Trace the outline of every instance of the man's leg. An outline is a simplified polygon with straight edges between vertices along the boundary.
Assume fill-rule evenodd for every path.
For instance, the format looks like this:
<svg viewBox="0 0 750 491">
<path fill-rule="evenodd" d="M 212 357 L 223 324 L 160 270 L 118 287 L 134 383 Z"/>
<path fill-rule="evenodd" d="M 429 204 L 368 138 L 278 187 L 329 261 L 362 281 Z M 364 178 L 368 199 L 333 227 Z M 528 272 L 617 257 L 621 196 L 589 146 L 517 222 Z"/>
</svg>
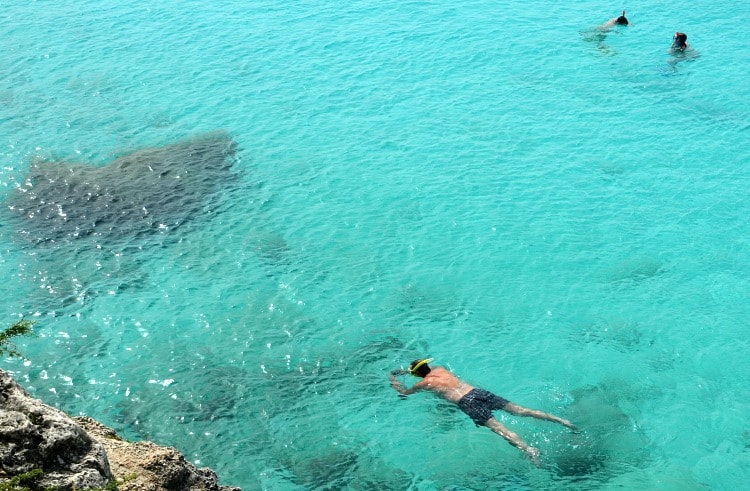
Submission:
<svg viewBox="0 0 750 491">
<path fill-rule="evenodd" d="M 571 429 L 575 429 L 575 426 L 569 421 L 550 414 L 545 413 L 541 411 L 525 408 L 512 403 L 508 403 L 503 408 L 505 411 L 518 416 L 527 416 L 542 420 L 555 422 L 563 425 Z"/>
<path fill-rule="evenodd" d="M 527 454 L 527 455 L 537 467 L 539 465 L 538 456 L 539 452 L 536 448 L 529 446 L 524 442 L 521 439 L 517 434 L 508 429 L 493 417 L 484 424 L 494 432 L 502 437 L 512 445 Z"/>
</svg>

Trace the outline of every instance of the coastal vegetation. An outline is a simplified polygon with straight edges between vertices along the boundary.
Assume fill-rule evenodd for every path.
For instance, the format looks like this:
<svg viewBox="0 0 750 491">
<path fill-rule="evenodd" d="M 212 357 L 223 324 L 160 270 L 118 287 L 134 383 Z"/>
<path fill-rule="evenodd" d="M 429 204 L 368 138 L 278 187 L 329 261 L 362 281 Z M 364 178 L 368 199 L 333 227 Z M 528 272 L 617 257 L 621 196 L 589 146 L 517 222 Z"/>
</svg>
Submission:
<svg viewBox="0 0 750 491">
<path fill-rule="evenodd" d="M 0 356 L 17 357 L 23 358 L 23 356 L 17 349 L 15 345 L 11 341 L 12 337 L 32 335 L 34 322 L 32 321 L 22 319 L 15 322 L 12 325 L 0 332 Z"/>
<path fill-rule="evenodd" d="M 29 490 L 31 485 L 43 475 L 43 470 L 36 468 L 30 471 L 10 477 L 7 481 L 0 483 L 0 491 L 25 491 Z"/>
</svg>

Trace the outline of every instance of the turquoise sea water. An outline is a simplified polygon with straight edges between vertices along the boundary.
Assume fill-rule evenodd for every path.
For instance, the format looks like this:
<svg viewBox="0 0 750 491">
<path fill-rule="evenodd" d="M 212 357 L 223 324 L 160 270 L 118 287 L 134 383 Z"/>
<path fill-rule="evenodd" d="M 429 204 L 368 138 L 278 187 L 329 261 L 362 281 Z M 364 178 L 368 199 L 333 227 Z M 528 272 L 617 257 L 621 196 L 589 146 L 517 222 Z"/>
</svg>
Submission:
<svg viewBox="0 0 750 491">
<path fill-rule="evenodd" d="M 32 246 L 3 212 L 0 224 L 0 265 L 3 326 L 22 316 L 36 320 L 38 337 L 18 342 L 29 361 L 3 361 L 31 393 L 68 412 L 92 415 L 126 435 L 175 446 L 195 463 L 215 468 L 224 483 L 251 489 L 739 489 L 750 480 L 750 376 L 748 329 L 750 314 L 750 138 L 749 33 L 738 24 L 750 11 L 745 3 L 696 1 L 686 6 L 651 0 L 625 6 L 632 25 L 601 35 L 594 28 L 623 9 L 604 2 L 381 1 L 65 2 L 0 1 L 0 180 L 3 201 L 23 183 L 30 164 L 40 158 L 102 166 L 119 155 L 221 129 L 239 143 L 233 189 L 207 202 L 204 213 L 180 227 L 104 245 L 95 237 Z M 542 467 L 535 468 L 515 449 L 428 393 L 400 400 L 387 384 L 387 372 L 427 354 L 471 382 L 523 405 L 569 417 L 582 429 L 577 435 L 553 424 L 498 414 L 501 420 L 542 452 Z M 666 51 L 676 30 L 685 31 L 698 56 L 677 59 Z"/>
</svg>

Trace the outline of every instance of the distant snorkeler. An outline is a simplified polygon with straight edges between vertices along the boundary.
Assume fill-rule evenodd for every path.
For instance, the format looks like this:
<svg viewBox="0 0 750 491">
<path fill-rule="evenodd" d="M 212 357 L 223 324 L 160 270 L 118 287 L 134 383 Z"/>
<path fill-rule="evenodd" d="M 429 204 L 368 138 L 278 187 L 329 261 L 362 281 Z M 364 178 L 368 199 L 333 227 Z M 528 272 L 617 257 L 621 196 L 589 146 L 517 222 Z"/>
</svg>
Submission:
<svg viewBox="0 0 750 491">
<path fill-rule="evenodd" d="M 581 32 L 582 39 L 587 42 L 596 42 L 598 49 L 608 53 L 609 49 L 604 43 L 607 35 L 613 27 L 630 25 L 624 9 L 621 16 L 613 18 L 602 24 Z"/>
<path fill-rule="evenodd" d="M 697 60 L 700 56 L 700 52 L 696 50 L 691 46 L 687 44 L 687 34 L 678 31 L 674 35 L 672 44 L 667 52 L 671 55 L 669 61 L 667 62 L 668 68 L 667 74 L 676 73 L 678 63 L 689 62 Z"/>
<path fill-rule="evenodd" d="M 626 12 L 624 9 L 619 17 L 613 18 L 608 21 L 600 27 L 604 29 L 608 29 L 616 25 L 627 25 L 630 23 L 626 17 Z"/>
<path fill-rule="evenodd" d="M 688 36 L 684 33 L 677 31 L 674 36 L 672 44 L 670 48 L 672 52 L 685 52 L 689 47 L 686 41 Z"/>
<path fill-rule="evenodd" d="M 492 412 L 496 410 L 502 410 L 517 416 L 528 416 L 538 419 L 559 423 L 571 429 L 576 428 L 570 421 L 540 411 L 522 407 L 511 402 L 486 390 L 474 387 L 464 382 L 443 367 L 438 366 L 431 368 L 429 364 L 433 359 L 417 359 L 411 363 L 408 370 L 397 369 L 390 372 L 389 377 L 392 387 L 401 395 L 405 396 L 423 390 L 431 391 L 440 397 L 456 405 L 472 419 L 477 426 L 486 426 L 513 446 L 524 452 L 532 461 L 535 465 L 539 465 L 538 457 L 539 451 L 525 443 L 517 434 L 511 431 L 493 417 Z M 409 374 L 423 379 L 407 389 L 397 380 L 395 376 Z"/>
</svg>

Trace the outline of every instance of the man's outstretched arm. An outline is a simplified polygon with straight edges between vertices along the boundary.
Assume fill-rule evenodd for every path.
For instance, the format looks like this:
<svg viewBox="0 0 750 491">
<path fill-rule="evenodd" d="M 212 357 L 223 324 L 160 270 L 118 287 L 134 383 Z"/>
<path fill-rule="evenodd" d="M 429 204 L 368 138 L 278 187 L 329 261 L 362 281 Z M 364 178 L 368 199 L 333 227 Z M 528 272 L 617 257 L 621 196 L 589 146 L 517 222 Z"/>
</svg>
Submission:
<svg viewBox="0 0 750 491">
<path fill-rule="evenodd" d="M 423 388 L 419 386 L 421 382 L 419 382 L 410 388 L 405 388 L 404 385 L 395 378 L 395 375 L 400 375 L 410 373 L 405 370 L 395 370 L 389 373 L 389 378 L 392 386 L 399 394 L 404 395 L 409 395 L 415 393 Z"/>
<path fill-rule="evenodd" d="M 547 413 L 540 411 L 526 408 L 512 403 L 509 403 L 502 409 L 508 412 L 515 415 L 527 417 L 532 417 L 537 419 L 549 421 L 561 424 L 571 429 L 576 429 L 574 425 L 569 421 Z"/>
</svg>

